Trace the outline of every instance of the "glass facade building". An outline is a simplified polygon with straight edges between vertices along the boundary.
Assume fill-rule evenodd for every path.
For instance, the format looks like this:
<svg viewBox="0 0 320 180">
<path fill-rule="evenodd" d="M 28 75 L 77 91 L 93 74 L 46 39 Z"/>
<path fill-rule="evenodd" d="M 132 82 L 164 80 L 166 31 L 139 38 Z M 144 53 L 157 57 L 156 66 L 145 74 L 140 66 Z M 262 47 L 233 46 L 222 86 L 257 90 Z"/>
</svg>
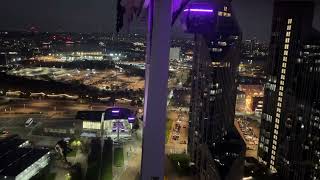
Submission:
<svg viewBox="0 0 320 180">
<path fill-rule="evenodd" d="M 188 151 L 195 166 L 199 179 L 240 179 L 241 175 L 245 146 L 240 136 L 234 127 L 235 106 L 237 86 L 236 78 L 239 61 L 239 47 L 241 40 L 241 32 L 231 8 L 231 1 L 214 0 L 207 4 L 196 3 L 190 4 L 188 8 L 184 12 L 185 25 L 187 32 L 195 34 L 195 42 L 192 73 L 192 89 L 190 109 L 190 119 Z"/>
<path fill-rule="evenodd" d="M 319 159 L 320 155 L 319 142 L 320 127 L 319 122 L 320 82 L 320 45 L 319 33 L 312 27 L 314 7 L 314 3 L 310 1 L 275 1 L 274 6 L 272 28 L 272 32 L 270 44 L 270 55 L 268 65 L 268 80 L 265 86 L 265 94 L 260 133 L 260 137 L 258 151 L 258 160 L 269 168 L 273 172 L 278 172 L 281 177 L 292 180 L 319 179 Z"/>
</svg>

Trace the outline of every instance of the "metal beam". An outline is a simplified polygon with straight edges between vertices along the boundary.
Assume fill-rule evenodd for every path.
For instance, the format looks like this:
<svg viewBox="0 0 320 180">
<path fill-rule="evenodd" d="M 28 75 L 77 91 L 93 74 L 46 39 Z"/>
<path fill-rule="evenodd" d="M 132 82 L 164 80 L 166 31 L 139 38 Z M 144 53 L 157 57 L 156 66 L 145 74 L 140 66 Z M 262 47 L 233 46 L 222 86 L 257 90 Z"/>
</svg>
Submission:
<svg viewBox="0 0 320 180">
<path fill-rule="evenodd" d="M 165 136 L 167 112 L 168 81 L 169 69 L 170 29 L 171 31 L 171 0 L 150 0 L 149 6 L 148 29 L 148 35 L 147 40 L 148 42 L 146 60 L 145 94 L 144 103 L 144 117 L 143 140 L 142 154 L 141 175 L 141 180 L 162 180 L 164 177 L 165 144 Z"/>
</svg>

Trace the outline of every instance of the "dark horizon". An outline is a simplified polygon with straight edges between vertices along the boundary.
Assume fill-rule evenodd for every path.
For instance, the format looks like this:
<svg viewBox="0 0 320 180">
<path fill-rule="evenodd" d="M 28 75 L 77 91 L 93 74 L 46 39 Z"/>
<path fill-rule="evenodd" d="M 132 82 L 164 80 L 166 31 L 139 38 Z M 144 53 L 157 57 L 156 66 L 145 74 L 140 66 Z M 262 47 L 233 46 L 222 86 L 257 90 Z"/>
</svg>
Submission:
<svg viewBox="0 0 320 180">
<path fill-rule="evenodd" d="M 22 31 L 34 26 L 38 27 L 41 32 L 83 32 L 92 33 L 96 32 L 115 33 L 116 13 L 116 1 L 93 0 L 89 2 L 82 0 L 74 0 L 64 1 L 60 0 L 54 1 L 48 1 L 32 0 L 28 1 L 10 0 L 4 0 L 0 9 L 0 29 L 5 30 L 15 30 Z M 238 0 L 233 0 L 233 7 L 243 34 L 243 39 L 251 39 L 255 37 L 259 40 L 264 41 L 269 41 L 271 29 L 272 7 L 272 1 L 268 0 L 248 0 L 245 2 Z M 146 28 L 143 17 L 139 22 L 131 26 L 130 32 L 135 33 L 144 33 Z M 315 12 L 319 12 L 315 16 L 315 27 L 320 28 L 320 7 L 318 6 Z M 181 35 L 181 28 L 177 27 L 173 29 L 173 34 L 178 36 Z"/>
</svg>

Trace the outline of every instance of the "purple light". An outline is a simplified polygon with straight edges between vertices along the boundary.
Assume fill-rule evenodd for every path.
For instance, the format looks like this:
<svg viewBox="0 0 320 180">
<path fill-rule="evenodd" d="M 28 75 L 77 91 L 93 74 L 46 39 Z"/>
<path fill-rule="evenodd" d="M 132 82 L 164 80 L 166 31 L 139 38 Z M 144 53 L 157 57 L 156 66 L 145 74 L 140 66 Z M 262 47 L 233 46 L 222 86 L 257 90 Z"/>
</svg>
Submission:
<svg viewBox="0 0 320 180">
<path fill-rule="evenodd" d="M 133 123 L 135 120 L 135 118 L 133 117 L 128 117 L 128 121 L 129 123 Z"/>
<path fill-rule="evenodd" d="M 211 9 L 197 9 L 191 8 L 189 9 L 185 9 L 184 12 L 188 11 L 195 12 L 207 12 L 211 13 L 214 11 Z"/>
<path fill-rule="evenodd" d="M 121 111 L 119 110 L 112 110 L 112 113 L 119 113 Z"/>
</svg>

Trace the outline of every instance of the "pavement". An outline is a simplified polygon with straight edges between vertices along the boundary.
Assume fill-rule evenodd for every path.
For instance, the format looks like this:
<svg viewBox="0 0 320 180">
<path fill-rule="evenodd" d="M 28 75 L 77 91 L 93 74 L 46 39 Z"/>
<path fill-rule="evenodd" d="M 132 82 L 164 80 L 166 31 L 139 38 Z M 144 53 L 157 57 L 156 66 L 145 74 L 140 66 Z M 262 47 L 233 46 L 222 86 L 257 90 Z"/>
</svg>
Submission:
<svg viewBox="0 0 320 180">
<path fill-rule="evenodd" d="M 124 147 L 125 166 L 120 177 L 119 176 L 119 180 L 126 180 L 133 179 L 138 176 L 141 167 L 142 147 L 141 141 L 134 141 L 134 142 L 126 144 Z"/>
</svg>

